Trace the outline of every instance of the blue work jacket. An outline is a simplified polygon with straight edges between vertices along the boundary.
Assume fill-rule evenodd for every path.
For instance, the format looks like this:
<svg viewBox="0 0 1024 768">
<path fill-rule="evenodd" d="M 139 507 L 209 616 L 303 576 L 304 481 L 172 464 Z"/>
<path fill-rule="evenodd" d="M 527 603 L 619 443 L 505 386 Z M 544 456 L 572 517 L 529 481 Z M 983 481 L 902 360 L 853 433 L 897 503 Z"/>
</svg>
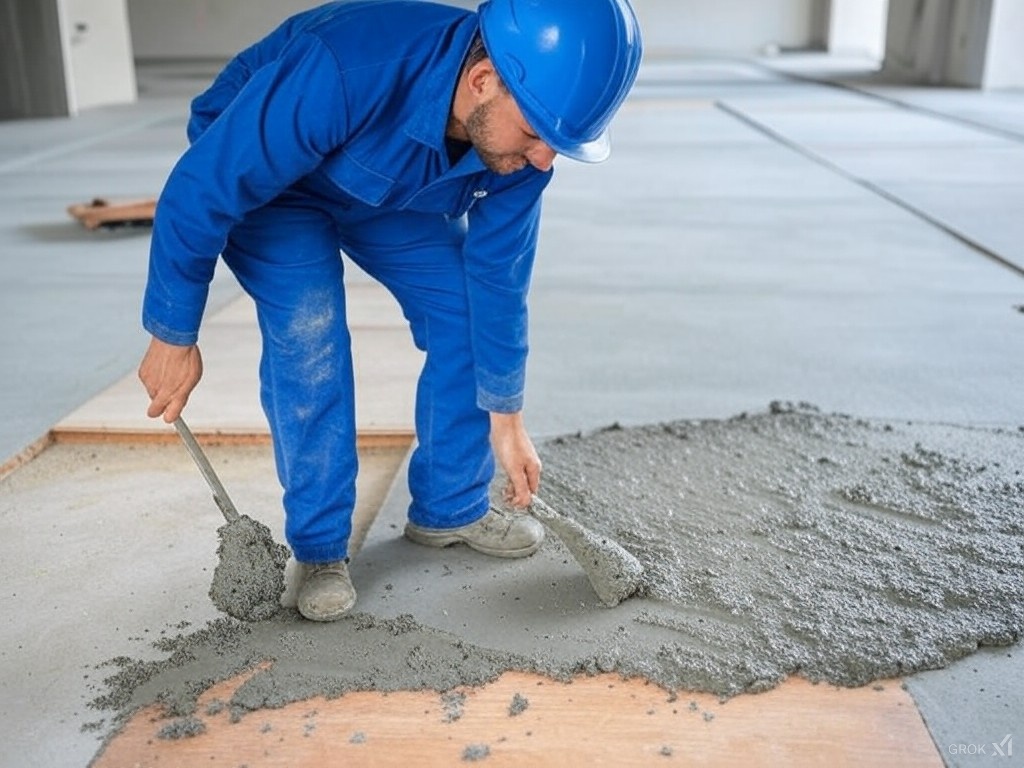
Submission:
<svg viewBox="0 0 1024 768">
<path fill-rule="evenodd" d="M 461 67 L 479 25 L 474 12 L 417 0 L 359 0 L 332 3 L 292 17 L 266 38 L 235 57 L 206 92 L 195 99 L 189 133 L 192 144 L 173 169 L 161 195 L 154 224 L 149 277 L 143 305 L 143 324 L 151 334 L 171 344 L 195 344 L 215 264 L 231 230 L 247 213 L 286 195 L 306 195 L 328 206 L 417 211 L 465 219 L 467 230 L 463 248 L 479 407 L 509 413 L 522 408 L 527 348 L 527 294 L 538 234 L 541 194 L 552 175 L 529 166 L 509 176 L 489 172 L 472 149 L 452 167 L 444 142 L 450 107 Z"/>
</svg>

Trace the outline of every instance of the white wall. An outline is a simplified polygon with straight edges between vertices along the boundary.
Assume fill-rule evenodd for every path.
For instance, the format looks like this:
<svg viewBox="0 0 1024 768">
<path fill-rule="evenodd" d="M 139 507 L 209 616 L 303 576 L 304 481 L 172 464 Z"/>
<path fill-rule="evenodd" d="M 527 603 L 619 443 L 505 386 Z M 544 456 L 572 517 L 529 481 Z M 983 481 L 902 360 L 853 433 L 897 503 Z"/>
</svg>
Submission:
<svg viewBox="0 0 1024 768">
<path fill-rule="evenodd" d="M 656 56 L 677 53 L 717 53 L 733 55 L 761 54 L 768 45 L 784 48 L 805 48 L 820 42 L 816 22 L 822 4 L 817 0 L 634 0 L 634 7 L 640 20 L 648 54 Z"/>
<path fill-rule="evenodd" d="M 1024 3 L 1019 0 L 997 0 L 993 9 L 989 42 L 985 66 L 985 75 L 983 86 L 987 88 L 1024 88 L 1024 19 Z"/>
<path fill-rule="evenodd" d="M 760 53 L 766 45 L 801 48 L 816 41 L 815 19 L 826 0 L 633 0 L 643 28 L 648 52 L 653 55 L 683 52 L 711 52 L 739 55 Z M 320 4 L 318 0 L 127 0 L 135 54 L 138 59 L 195 58 L 226 59 L 262 36 L 289 15 Z M 449 0 L 450 4 L 474 9 L 479 4 L 474 0 Z"/>
<path fill-rule="evenodd" d="M 889 0 L 831 0 L 828 23 L 828 41 L 827 48 L 829 52 L 842 55 L 861 55 L 880 61 L 884 55 L 885 32 Z"/>
<path fill-rule="evenodd" d="M 136 59 L 227 59 L 263 36 L 286 18 L 298 12 L 321 4 L 320 0 L 128 0 L 128 12 Z"/>
</svg>

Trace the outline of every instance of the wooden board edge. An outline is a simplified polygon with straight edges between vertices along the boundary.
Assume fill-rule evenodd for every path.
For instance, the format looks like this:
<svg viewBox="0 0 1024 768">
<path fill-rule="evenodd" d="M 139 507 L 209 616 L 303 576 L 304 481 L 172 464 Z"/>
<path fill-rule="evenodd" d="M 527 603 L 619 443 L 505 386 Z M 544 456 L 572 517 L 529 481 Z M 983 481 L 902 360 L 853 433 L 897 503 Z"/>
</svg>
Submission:
<svg viewBox="0 0 1024 768">
<path fill-rule="evenodd" d="M 50 431 L 4 462 L 0 467 L 0 481 L 21 467 L 33 460 L 54 443 L 55 439 L 52 431 Z"/>
</svg>

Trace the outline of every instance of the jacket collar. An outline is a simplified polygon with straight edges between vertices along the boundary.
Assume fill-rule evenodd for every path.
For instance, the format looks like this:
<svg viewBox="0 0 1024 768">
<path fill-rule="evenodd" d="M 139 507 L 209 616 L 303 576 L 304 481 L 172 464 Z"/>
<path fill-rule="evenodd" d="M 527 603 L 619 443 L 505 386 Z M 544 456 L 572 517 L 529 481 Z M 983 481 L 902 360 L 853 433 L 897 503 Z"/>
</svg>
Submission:
<svg viewBox="0 0 1024 768">
<path fill-rule="evenodd" d="M 478 15 L 470 14 L 456 25 L 449 44 L 449 51 L 429 75 L 420 104 L 407 121 L 404 130 L 409 137 L 445 155 L 445 133 L 447 128 L 454 91 L 463 62 L 479 26 Z M 477 158 L 475 151 L 470 150 L 462 160 Z M 459 166 L 465 165 L 460 161 Z"/>
</svg>

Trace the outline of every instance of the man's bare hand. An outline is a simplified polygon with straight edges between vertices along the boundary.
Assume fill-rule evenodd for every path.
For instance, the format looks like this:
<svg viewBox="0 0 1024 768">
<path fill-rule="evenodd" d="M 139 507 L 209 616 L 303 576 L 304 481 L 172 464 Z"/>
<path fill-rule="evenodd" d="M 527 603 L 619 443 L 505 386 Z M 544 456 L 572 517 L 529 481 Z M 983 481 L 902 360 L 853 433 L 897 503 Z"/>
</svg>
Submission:
<svg viewBox="0 0 1024 768">
<path fill-rule="evenodd" d="M 162 415 L 166 423 L 174 422 L 181 413 L 191 393 L 201 378 L 203 369 L 200 351 L 197 345 L 183 346 L 169 344 L 154 337 L 140 365 L 138 376 L 152 400 L 146 414 L 153 419 Z"/>
<path fill-rule="evenodd" d="M 541 476 L 541 461 L 530 438 L 525 429 L 521 413 L 508 414 L 491 413 L 491 441 L 493 450 L 498 462 L 508 477 L 505 500 L 514 507 L 523 508 L 531 503 L 533 494 L 538 490 Z"/>
</svg>

